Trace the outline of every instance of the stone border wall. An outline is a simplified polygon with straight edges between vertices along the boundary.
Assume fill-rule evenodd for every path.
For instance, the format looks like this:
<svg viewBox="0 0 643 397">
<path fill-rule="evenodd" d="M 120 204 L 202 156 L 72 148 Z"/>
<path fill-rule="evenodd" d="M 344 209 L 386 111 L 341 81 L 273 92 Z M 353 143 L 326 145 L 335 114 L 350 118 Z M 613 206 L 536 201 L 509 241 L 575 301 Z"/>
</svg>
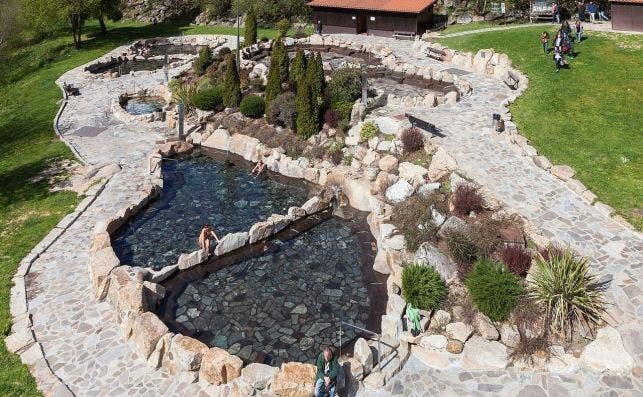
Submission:
<svg viewBox="0 0 643 397">
<path fill-rule="evenodd" d="M 155 97 L 162 98 L 166 104 L 163 108 L 162 112 L 155 112 L 138 115 L 131 114 L 119 104 L 119 99 L 120 95 L 112 100 L 111 105 L 111 110 L 114 117 L 124 123 L 130 123 L 135 124 L 141 122 L 165 121 L 167 117 L 167 109 L 172 97 L 172 94 L 167 87 L 167 85 L 159 85 L 155 90 L 146 90 L 144 94 L 140 93 L 121 93 L 128 96 L 128 100 L 131 99 L 141 97 Z"/>
</svg>

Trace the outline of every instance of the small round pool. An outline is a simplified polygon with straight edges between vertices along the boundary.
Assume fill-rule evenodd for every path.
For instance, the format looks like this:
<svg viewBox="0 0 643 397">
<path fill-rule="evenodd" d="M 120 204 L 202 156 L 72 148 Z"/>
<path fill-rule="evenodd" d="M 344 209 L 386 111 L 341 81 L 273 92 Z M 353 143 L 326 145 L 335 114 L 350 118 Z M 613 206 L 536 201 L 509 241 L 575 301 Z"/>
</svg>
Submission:
<svg viewBox="0 0 643 397">
<path fill-rule="evenodd" d="M 138 97 L 130 98 L 124 108 L 127 112 L 133 115 L 140 115 L 153 113 L 161 110 L 165 106 L 165 102 L 162 98 L 158 97 L 150 96 L 144 97 Z"/>
</svg>

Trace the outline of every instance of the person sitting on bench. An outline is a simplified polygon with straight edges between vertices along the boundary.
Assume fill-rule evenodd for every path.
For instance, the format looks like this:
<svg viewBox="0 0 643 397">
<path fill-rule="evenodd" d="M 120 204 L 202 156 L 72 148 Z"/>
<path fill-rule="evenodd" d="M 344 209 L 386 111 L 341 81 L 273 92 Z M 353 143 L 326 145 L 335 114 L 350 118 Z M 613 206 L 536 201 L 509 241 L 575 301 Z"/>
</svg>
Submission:
<svg viewBox="0 0 643 397">
<path fill-rule="evenodd" d="M 318 357 L 316 364 L 317 374 L 315 388 L 315 397 L 335 397 L 336 389 L 336 384 L 339 367 L 338 360 L 334 355 L 331 347 L 326 346 Z"/>
</svg>

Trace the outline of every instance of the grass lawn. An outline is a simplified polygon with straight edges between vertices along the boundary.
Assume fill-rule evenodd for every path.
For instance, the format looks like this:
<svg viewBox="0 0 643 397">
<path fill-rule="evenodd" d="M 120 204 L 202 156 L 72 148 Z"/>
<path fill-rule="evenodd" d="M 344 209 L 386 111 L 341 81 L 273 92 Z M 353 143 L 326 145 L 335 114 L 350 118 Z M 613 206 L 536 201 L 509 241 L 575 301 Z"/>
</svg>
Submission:
<svg viewBox="0 0 643 397">
<path fill-rule="evenodd" d="M 80 198 L 69 192 L 50 193 L 46 182 L 30 182 L 30 179 L 38 175 L 57 159 L 74 158 L 67 147 L 57 139 L 52 129 L 52 123 L 62 94 L 53 82 L 66 71 L 100 56 L 117 46 L 130 42 L 138 38 L 186 34 L 236 34 L 236 28 L 219 27 L 184 26 L 167 24 L 147 25 L 129 22 L 108 25 L 110 30 L 107 36 L 92 36 L 96 31 L 95 23 L 87 27 L 89 35 L 80 50 L 74 49 L 70 35 L 64 35 L 33 45 L 23 47 L 8 55 L 12 84 L 0 85 L 0 188 L 0 329 L 3 338 L 10 332 L 9 295 L 12 277 L 20 260 L 68 213 L 74 209 Z M 0 396 L 28 396 L 39 395 L 34 381 L 25 366 L 21 365 L 18 356 L 8 353 L 4 344 L 0 342 Z M 275 37 L 275 30 L 259 29 L 259 36 Z"/>
<path fill-rule="evenodd" d="M 441 43 L 455 49 L 475 52 L 479 49 L 491 48 L 508 54 L 519 69 L 527 73 L 530 80 L 530 87 L 511 107 L 511 111 L 521 133 L 527 137 L 538 150 L 555 164 L 568 164 L 577 171 L 577 178 L 603 201 L 611 206 L 639 230 L 643 230 L 643 97 L 643 48 L 643 36 L 587 32 L 583 41 L 575 46 L 577 57 L 570 61 L 570 69 L 555 73 L 552 55 L 544 55 L 539 42 L 539 34 L 544 28 L 540 27 L 481 33 L 467 36 L 438 39 Z M 552 39 L 555 27 L 546 26 Z"/>
<path fill-rule="evenodd" d="M 448 25 L 445 29 L 440 31 L 440 34 L 443 35 L 456 33 L 474 30 L 481 29 L 497 27 L 510 26 L 514 24 L 524 23 L 524 21 L 510 23 L 508 24 L 504 21 L 479 21 L 475 22 L 472 22 L 468 24 L 458 24 Z"/>
</svg>

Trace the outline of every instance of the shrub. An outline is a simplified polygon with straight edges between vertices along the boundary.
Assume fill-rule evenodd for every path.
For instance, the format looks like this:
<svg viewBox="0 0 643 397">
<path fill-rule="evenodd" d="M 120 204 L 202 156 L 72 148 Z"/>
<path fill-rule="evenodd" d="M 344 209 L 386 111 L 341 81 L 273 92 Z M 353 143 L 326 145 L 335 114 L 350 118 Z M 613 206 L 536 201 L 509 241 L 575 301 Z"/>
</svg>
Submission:
<svg viewBox="0 0 643 397">
<path fill-rule="evenodd" d="M 279 20 L 276 24 L 276 28 L 278 32 L 280 38 L 285 37 L 290 27 L 290 22 L 285 18 Z"/>
<path fill-rule="evenodd" d="M 438 273 L 433 267 L 416 264 L 408 264 L 403 268 L 402 279 L 402 293 L 406 301 L 416 308 L 427 310 L 433 310 L 438 309 L 446 296 L 448 291 L 444 281 L 443 281 Z"/>
<path fill-rule="evenodd" d="M 350 166 L 352 164 L 353 156 L 352 154 L 347 154 L 342 157 L 341 163 L 346 166 Z"/>
<path fill-rule="evenodd" d="M 244 37 L 244 46 L 248 46 L 256 43 L 257 39 L 257 21 L 255 13 L 253 8 L 251 7 L 248 11 L 246 15 Z"/>
<path fill-rule="evenodd" d="M 500 232 L 501 228 L 507 225 L 507 220 L 501 218 L 497 219 L 494 218 L 485 214 L 477 218 L 475 222 L 471 224 L 467 233 L 471 241 L 476 245 L 479 256 L 490 257 L 500 248 L 503 243 L 502 236 Z"/>
<path fill-rule="evenodd" d="M 293 92 L 287 92 L 277 96 L 268 107 L 268 118 L 271 123 L 287 128 L 294 129 L 296 119 L 295 96 Z"/>
<path fill-rule="evenodd" d="M 532 260 L 532 255 L 528 250 L 519 245 L 511 244 L 512 245 L 507 245 L 502 248 L 499 254 L 500 257 L 503 262 L 511 272 L 519 276 L 525 276 L 529 270 Z"/>
<path fill-rule="evenodd" d="M 222 104 L 223 100 L 221 87 L 216 86 L 214 87 L 208 87 L 200 90 L 194 95 L 193 100 L 194 105 L 197 109 L 209 111 L 215 110 L 215 109 Z"/>
<path fill-rule="evenodd" d="M 345 146 L 343 141 L 341 140 L 336 140 L 330 146 L 327 151 L 330 161 L 335 165 L 339 165 L 342 160 L 343 153 L 342 152 L 343 147 Z"/>
<path fill-rule="evenodd" d="M 361 97 L 362 86 L 361 75 L 361 70 L 358 68 L 341 68 L 332 73 L 330 82 L 328 84 L 328 92 L 331 98 L 336 101 L 344 101 L 351 102 L 352 107 L 352 102 Z"/>
<path fill-rule="evenodd" d="M 579 325 L 587 328 L 592 334 L 606 311 L 607 302 L 604 293 L 607 287 L 606 283 L 599 282 L 595 275 L 591 274 L 588 259 L 584 257 L 576 257 L 572 251 L 568 249 L 561 251 L 553 249 L 548 251 L 548 260 L 539 254 L 534 260 L 535 271 L 530 281 L 530 295 L 536 303 L 544 306 L 547 322 L 553 331 L 564 337 L 571 336 L 575 326 Z"/>
<path fill-rule="evenodd" d="M 306 81 L 310 88 L 312 97 L 316 107 L 317 113 L 319 113 L 320 105 L 322 102 L 322 96 L 325 85 L 325 79 L 322 60 L 320 52 L 311 56 L 307 63 L 306 72 Z"/>
<path fill-rule="evenodd" d="M 379 133 L 379 127 L 372 121 L 368 121 L 363 124 L 360 132 L 360 136 L 363 141 L 367 141 L 372 138 L 377 136 Z"/>
<path fill-rule="evenodd" d="M 182 101 L 186 108 L 186 110 L 194 108 L 194 98 L 198 91 L 197 84 L 183 83 L 179 80 L 172 80 L 177 82 L 173 83 L 170 88 L 174 99 L 177 102 Z"/>
<path fill-rule="evenodd" d="M 472 301 L 481 312 L 487 316 L 493 321 L 503 321 L 508 317 L 516 301 L 524 292 L 524 288 L 520 283 L 519 279 L 515 275 L 499 264 L 486 260 L 477 261 L 467 277 L 465 283 Z"/>
<path fill-rule="evenodd" d="M 421 131 L 415 127 L 411 127 L 404 130 L 401 135 L 401 139 L 403 146 L 405 152 L 413 152 L 422 149 L 424 146 L 424 137 Z"/>
<path fill-rule="evenodd" d="M 314 104 L 309 85 L 307 84 L 302 84 L 297 91 L 295 100 L 296 108 L 296 124 L 297 134 L 304 138 L 308 138 L 316 134 L 319 129 L 319 121 L 316 112 L 316 107 Z"/>
<path fill-rule="evenodd" d="M 211 48 L 208 46 L 206 46 L 200 50 L 199 55 L 195 61 L 193 62 L 193 66 L 195 73 L 199 76 L 203 75 L 208 67 L 213 63 L 213 56 Z"/>
<path fill-rule="evenodd" d="M 292 61 L 290 67 L 290 80 L 293 84 L 295 88 L 305 80 L 306 76 L 307 59 L 305 55 L 303 50 L 298 49 L 295 56 Z"/>
<path fill-rule="evenodd" d="M 235 58 L 233 54 L 228 54 L 226 61 L 226 68 L 223 86 L 223 102 L 226 107 L 234 107 L 238 106 L 242 98 L 239 75 L 237 70 Z"/>
<path fill-rule="evenodd" d="M 335 109 L 340 115 L 342 120 L 350 121 L 353 106 L 353 102 L 349 101 L 335 101 L 331 106 L 331 108 Z"/>
<path fill-rule="evenodd" d="M 429 241 L 435 241 L 437 237 L 437 226 L 433 224 L 432 219 L 431 210 L 433 198 L 430 196 L 414 195 L 402 202 L 395 204 L 392 212 L 391 221 L 404 237 L 407 250 L 412 251 L 416 251 L 422 243 Z"/>
<path fill-rule="evenodd" d="M 329 126 L 336 129 L 341 118 L 341 116 L 339 112 L 333 109 L 328 109 L 324 114 L 324 119 L 325 123 Z"/>
<path fill-rule="evenodd" d="M 250 80 L 249 84 L 252 89 L 256 92 L 261 92 L 265 90 L 265 87 L 261 78 L 255 78 L 251 80 Z"/>
<path fill-rule="evenodd" d="M 219 49 L 218 54 L 218 60 L 221 61 L 225 60 L 227 56 L 227 55 L 232 53 L 232 50 L 228 47 L 223 47 Z"/>
<path fill-rule="evenodd" d="M 448 249 L 451 254 L 456 261 L 469 263 L 473 262 L 477 259 L 478 255 L 477 247 L 466 232 L 459 230 L 451 230 L 446 237 Z"/>
<path fill-rule="evenodd" d="M 240 112 L 244 115 L 248 117 L 254 117 L 252 118 L 260 117 L 264 115 L 265 107 L 265 102 L 263 97 L 255 95 L 251 95 L 242 99 L 240 106 Z"/>
<path fill-rule="evenodd" d="M 463 216 L 468 216 L 471 211 L 478 212 L 483 209 L 483 199 L 479 191 L 479 188 L 474 185 L 467 183 L 462 183 L 457 186 L 454 192 L 453 197 L 454 212 L 458 215 Z"/>
<path fill-rule="evenodd" d="M 289 64 L 289 58 L 282 39 L 279 38 L 274 41 L 271 53 L 270 66 L 268 71 L 266 93 L 266 101 L 269 103 L 278 95 L 283 91 L 282 84 L 288 82 Z"/>
</svg>

